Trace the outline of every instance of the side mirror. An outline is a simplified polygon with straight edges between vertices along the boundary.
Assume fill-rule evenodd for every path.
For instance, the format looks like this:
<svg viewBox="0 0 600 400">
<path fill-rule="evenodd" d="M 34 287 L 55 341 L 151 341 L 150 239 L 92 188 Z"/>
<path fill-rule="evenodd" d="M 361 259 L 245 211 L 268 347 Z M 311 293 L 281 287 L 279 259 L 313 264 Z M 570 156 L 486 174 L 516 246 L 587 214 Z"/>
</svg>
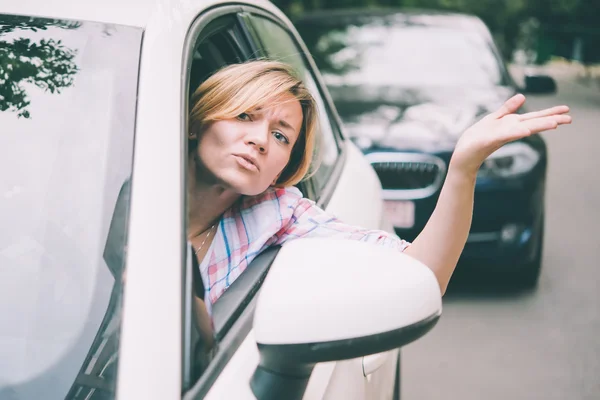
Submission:
<svg viewBox="0 0 600 400">
<path fill-rule="evenodd" d="M 556 82 L 552 77 L 545 75 L 525 75 L 525 82 L 524 92 L 531 94 L 552 94 L 556 92 L 557 88 Z"/>
<path fill-rule="evenodd" d="M 396 250 L 355 241 L 319 238 L 297 240 L 284 245 L 274 262 L 260 291 L 256 307 L 253 327 L 260 354 L 260 362 L 251 380 L 251 387 L 257 399 L 301 399 L 315 363 L 350 359 L 395 349 L 414 341 L 432 329 L 441 315 L 442 305 L 439 285 L 432 271 L 420 262 Z"/>
</svg>

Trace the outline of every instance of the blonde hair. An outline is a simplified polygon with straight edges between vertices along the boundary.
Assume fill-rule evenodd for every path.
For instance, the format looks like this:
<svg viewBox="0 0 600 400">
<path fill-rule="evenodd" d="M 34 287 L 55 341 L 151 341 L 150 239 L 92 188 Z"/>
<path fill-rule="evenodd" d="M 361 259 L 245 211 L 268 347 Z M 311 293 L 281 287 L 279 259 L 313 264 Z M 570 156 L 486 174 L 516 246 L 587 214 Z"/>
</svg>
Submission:
<svg viewBox="0 0 600 400">
<path fill-rule="evenodd" d="M 295 185 L 303 179 L 310 169 L 314 151 L 317 125 L 317 110 L 315 100 L 303 83 L 296 75 L 292 67 L 282 62 L 265 60 L 254 60 L 243 63 L 230 65 L 218 71 L 203 82 L 193 94 L 191 99 L 190 126 L 194 131 L 201 129 L 203 125 L 214 121 L 235 118 L 240 114 L 254 110 L 260 107 L 268 107 L 283 103 L 285 95 L 292 94 L 300 103 L 303 115 L 302 126 L 297 140 L 292 150 L 289 161 L 276 182 L 276 186 L 282 187 Z"/>
</svg>

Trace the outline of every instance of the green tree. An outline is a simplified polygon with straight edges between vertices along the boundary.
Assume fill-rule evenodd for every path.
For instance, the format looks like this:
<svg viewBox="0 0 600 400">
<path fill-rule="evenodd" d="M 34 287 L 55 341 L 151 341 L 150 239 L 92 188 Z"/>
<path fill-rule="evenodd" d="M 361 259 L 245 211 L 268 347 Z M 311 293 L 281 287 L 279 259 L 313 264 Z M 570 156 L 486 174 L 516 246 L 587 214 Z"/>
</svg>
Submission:
<svg viewBox="0 0 600 400">
<path fill-rule="evenodd" d="M 538 45 L 546 54 L 546 58 L 549 58 L 549 53 L 569 58 L 573 57 L 575 44 L 578 40 L 583 46 L 579 61 L 588 64 L 600 62 L 600 26 L 598 20 L 600 13 L 600 1 L 596 0 L 528 0 L 524 14 L 534 16 L 540 21 L 541 29 L 541 39 Z"/>
<path fill-rule="evenodd" d="M 51 27 L 56 27 L 64 29 L 77 29 L 81 24 L 63 21 L 34 19 L 16 16 L 3 16 L 0 20 L 0 111 L 10 111 L 17 112 L 19 117 L 30 118 L 30 113 L 27 108 L 30 103 L 26 90 L 25 84 L 32 84 L 45 91 L 58 92 L 63 88 L 71 86 L 78 69 L 73 60 L 76 55 L 75 51 L 63 45 L 60 40 L 48 39 L 41 39 L 37 42 L 25 37 L 15 37 L 16 31 L 44 31 Z"/>
</svg>

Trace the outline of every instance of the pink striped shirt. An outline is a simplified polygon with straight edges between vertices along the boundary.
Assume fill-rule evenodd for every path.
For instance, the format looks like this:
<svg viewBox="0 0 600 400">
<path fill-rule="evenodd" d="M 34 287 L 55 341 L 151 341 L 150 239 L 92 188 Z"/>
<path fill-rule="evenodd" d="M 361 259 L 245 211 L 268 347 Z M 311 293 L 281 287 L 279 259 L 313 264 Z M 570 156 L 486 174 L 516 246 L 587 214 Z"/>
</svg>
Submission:
<svg viewBox="0 0 600 400">
<path fill-rule="evenodd" d="M 231 208 L 224 213 L 218 225 L 217 232 L 207 253 L 199 267 L 206 291 L 205 296 L 213 304 L 258 255 L 270 246 L 279 245 L 297 238 L 309 238 L 321 237 L 347 239 L 368 242 L 394 248 L 402 251 L 410 244 L 387 232 L 379 230 L 369 230 L 345 224 L 319 207 L 312 201 L 303 197 L 300 191 L 294 187 L 287 188 L 271 188 L 259 195 L 251 197 L 244 197 Z"/>
</svg>

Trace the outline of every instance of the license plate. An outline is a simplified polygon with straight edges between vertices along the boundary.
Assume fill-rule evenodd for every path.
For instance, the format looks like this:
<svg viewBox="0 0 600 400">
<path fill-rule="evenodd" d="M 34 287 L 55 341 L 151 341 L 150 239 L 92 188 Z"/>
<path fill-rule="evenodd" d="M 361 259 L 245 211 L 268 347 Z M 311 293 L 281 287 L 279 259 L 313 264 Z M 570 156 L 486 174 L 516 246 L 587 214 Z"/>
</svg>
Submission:
<svg viewBox="0 0 600 400">
<path fill-rule="evenodd" d="M 385 206 L 385 211 L 388 218 L 394 227 L 399 228 L 411 228 L 414 226 L 415 218 L 415 203 L 412 201 L 387 200 L 384 202 Z"/>
</svg>

